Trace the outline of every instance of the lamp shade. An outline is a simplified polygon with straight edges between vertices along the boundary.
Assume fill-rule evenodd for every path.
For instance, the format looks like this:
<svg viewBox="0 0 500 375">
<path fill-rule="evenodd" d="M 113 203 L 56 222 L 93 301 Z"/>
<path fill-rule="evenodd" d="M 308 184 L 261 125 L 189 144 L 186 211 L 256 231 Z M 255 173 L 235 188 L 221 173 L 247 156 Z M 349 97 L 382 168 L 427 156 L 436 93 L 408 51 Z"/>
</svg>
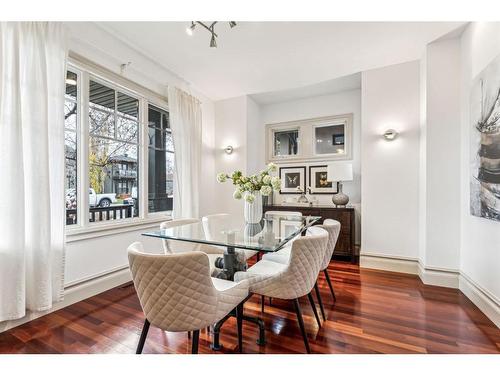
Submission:
<svg viewBox="0 0 500 375">
<path fill-rule="evenodd" d="M 351 163 L 333 163 L 328 165 L 327 170 L 327 181 L 353 181 L 353 172 Z"/>
</svg>

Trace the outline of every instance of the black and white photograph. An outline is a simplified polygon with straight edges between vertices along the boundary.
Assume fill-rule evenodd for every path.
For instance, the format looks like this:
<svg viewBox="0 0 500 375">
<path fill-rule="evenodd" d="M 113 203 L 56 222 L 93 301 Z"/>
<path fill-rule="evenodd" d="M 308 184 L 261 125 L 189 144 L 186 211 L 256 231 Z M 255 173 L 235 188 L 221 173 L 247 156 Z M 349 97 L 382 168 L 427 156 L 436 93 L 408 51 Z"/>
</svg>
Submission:
<svg viewBox="0 0 500 375">
<path fill-rule="evenodd" d="M 306 167 L 279 167 L 279 173 L 281 181 L 281 187 L 280 194 L 300 194 L 306 191 Z"/>
</svg>

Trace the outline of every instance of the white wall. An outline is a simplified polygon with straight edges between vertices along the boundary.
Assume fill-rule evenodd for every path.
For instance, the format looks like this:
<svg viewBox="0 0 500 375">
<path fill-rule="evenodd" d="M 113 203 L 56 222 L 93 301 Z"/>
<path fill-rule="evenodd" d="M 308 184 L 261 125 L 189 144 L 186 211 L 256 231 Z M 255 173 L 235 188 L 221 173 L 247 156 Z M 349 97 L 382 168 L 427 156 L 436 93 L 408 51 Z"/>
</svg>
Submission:
<svg viewBox="0 0 500 375">
<path fill-rule="evenodd" d="M 470 136 L 472 127 L 469 116 L 469 96 L 472 80 L 479 73 L 500 53 L 500 23 L 471 23 L 461 37 L 461 60 L 462 64 L 461 75 L 462 79 L 461 96 L 462 117 L 461 122 L 461 183 L 461 236 L 460 271 L 463 276 L 460 281 L 460 287 L 474 302 L 479 303 L 470 292 L 470 283 L 477 289 L 476 293 L 483 294 L 488 297 L 490 304 L 490 318 L 500 326 L 500 223 L 472 216 L 469 212 Z"/>
<path fill-rule="evenodd" d="M 418 206 L 419 196 L 418 188 L 419 168 L 419 130 L 420 120 L 419 83 L 420 75 L 419 62 L 416 61 L 363 72 L 362 76 L 361 175 L 362 214 L 361 219 L 361 255 L 377 255 L 413 259 L 418 257 Z M 399 134 L 398 138 L 392 142 L 385 141 L 382 137 L 383 132 L 390 128 L 395 129 Z"/>
<path fill-rule="evenodd" d="M 361 128 L 361 89 L 355 89 L 329 95 L 316 96 L 307 98 L 265 105 L 261 106 L 259 134 L 261 134 L 260 142 L 255 144 L 256 152 L 259 165 L 264 165 L 266 161 L 265 137 L 266 131 L 264 125 L 298 120 L 353 113 L 353 156 L 352 160 L 353 166 L 354 180 L 350 182 L 345 182 L 343 187 L 344 191 L 350 198 L 350 203 L 359 207 L 361 200 L 360 186 L 361 184 L 361 163 L 360 150 Z M 332 204 L 331 199 L 331 195 L 315 195 L 319 203 L 326 204 Z M 275 202 L 279 203 L 283 201 L 285 197 L 297 197 L 295 196 L 275 194 Z M 318 162 L 314 163 L 300 163 L 301 166 L 318 165 Z M 290 164 L 280 164 L 280 166 L 287 166 Z M 319 162 L 319 164 L 324 164 L 324 162 Z"/>
<path fill-rule="evenodd" d="M 425 60 L 425 93 L 426 123 L 424 136 L 421 140 L 425 149 L 425 171 L 422 176 L 425 190 L 425 208 L 421 213 L 425 218 L 425 254 L 420 259 L 420 263 L 424 268 L 446 270 L 456 272 L 459 267 L 460 235 L 460 165 L 460 43 L 458 38 L 451 38 L 432 43 L 427 46 Z"/>
<path fill-rule="evenodd" d="M 215 102 L 215 165 L 216 173 L 224 172 L 230 174 L 236 170 L 240 170 L 245 174 L 247 170 L 247 151 L 251 146 L 247 141 L 247 125 L 248 117 L 247 113 L 248 101 L 246 95 L 241 97 L 233 98 Z M 216 209 L 213 213 L 220 213 L 222 212 L 237 215 L 243 214 L 243 201 L 233 199 L 232 196 L 235 189 L 230 180 L 225 183 L 217 184 L 211 197 L 216 203 Z M 229 155 L 224 152 L 224 148 L 229 145 L 233 146 L 233 153 Z M 215 175 L 213 175 L 211 180 L 215 180 Z"/>
</svg>

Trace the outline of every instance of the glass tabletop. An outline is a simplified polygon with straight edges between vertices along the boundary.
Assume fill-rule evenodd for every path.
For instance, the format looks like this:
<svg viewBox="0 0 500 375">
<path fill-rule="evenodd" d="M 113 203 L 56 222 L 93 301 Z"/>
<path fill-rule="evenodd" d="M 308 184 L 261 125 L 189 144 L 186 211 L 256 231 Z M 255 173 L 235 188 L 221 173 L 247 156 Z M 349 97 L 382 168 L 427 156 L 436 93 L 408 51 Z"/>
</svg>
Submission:
<svg viewBox="0 0 500 375">
<path fill-rule="evenodd" d="M 198 222 L 161 230 L 143 233 L 144 236 L 212 245 L 270 252 L 280 250 L 284 245 L 320 220 L 320 216 L 295 216 L 284 212 L 279 214 L 265 214 L 260 223 L 254 224 L 245 223 L 243 216 L 230 215 L 224 214 L 210 216 Z"/>
</svg>

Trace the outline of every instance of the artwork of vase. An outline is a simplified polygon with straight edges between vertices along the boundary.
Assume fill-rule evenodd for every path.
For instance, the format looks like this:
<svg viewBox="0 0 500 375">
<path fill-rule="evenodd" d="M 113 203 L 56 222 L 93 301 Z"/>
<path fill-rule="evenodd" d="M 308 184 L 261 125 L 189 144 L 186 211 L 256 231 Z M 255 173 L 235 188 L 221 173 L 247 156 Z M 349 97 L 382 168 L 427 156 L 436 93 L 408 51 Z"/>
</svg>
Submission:
<svg viewBox="0 0 500 375">
<path fill-rule="evenodd" d="M 477 76 L 473 83 L 471 95 L 471 120 L 472 124 L 471 141 L 471 151 L 470 210 L 472 215 L 494 220 L 500 221 L 500 56 L 498 56 Z"/>
</svg>

